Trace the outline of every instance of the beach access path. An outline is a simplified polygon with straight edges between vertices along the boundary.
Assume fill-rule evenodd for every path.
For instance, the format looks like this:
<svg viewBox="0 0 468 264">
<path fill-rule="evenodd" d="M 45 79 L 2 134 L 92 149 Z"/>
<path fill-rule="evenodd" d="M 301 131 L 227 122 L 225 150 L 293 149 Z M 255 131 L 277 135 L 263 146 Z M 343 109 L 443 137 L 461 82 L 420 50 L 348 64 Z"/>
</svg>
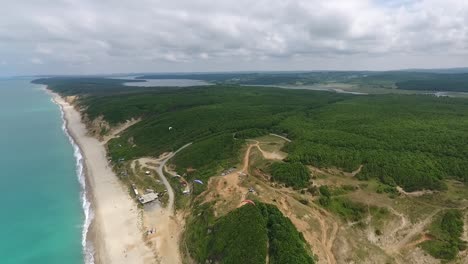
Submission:
<svg viewBox="0 0 468 264">
<path fill-rule="evenodd" d="M 164 174 L 164 169 L 167 162 L 183 149 L 191 145 L 193 143 L 188 143 L 174 152 L 172 152 L 165 156 L 160 158 L 153 158 L 149 157 L 137 159 L 141 164 L 149 168 L 155 169 L 166 189 L 169 197 L 167 206 L 162 208 L 158 208 L 155 210 L 145 210 L 144 216 L 145 218 L 144 224 L 147 229 L 156 228 L 156 234 L 148 237 L 149 239 L 155 247 L 156 252 L 159 263 L 168 263 L 173 264 L 182 263 L 179 247 L 179 243 L 183 226 L 183 218 L 181 214 L 175 214 L 174 205 L 175 194 L 172 187 Z"/>
<path fill-rule="evenodd" d="M 142 223 L 142 219 L 136 204 L 129 195 L 127 190 L 122 184 L 109 166 L 106 155 L 106 151 L 102 143 L 95 138 L 88 135 L 86 126 L 82 123 L 80 113 L 71 105 L 57 94 L 51 93 L 55 102 L 61 106 L 67 125 L 68 131 L 75 141 L 79 146 L 83 156 L 86 170 L 86 176 L 90 186 L 91 200 L 94 211 L 94 219 L 88 237 L 94 245 L 95 251 L 95 259 L 96 263 L 110 263 L 114 264 L 127 263 L 155 263 L 155 257 L 151 250 L 144 243 L 141 229 Z"/>
<path fill-rule="evenodd" d="M 165 176 L 163 171 L 166 164 L 168 160 L 175 156 L 175 154 L 187 147 L 191 145 L 193 143 L 188 143 L 180 148 L 176 151 L 172 153 L 161 161 L 160 165 L 156 168 L 159 176 L 168 191 L 169 199 L 168 206 L 167 204 L 167 208 L 173 215 L 174 209 L 174 199 L 175 197 L 174 192 L 170 184 Z"/>
</svg>

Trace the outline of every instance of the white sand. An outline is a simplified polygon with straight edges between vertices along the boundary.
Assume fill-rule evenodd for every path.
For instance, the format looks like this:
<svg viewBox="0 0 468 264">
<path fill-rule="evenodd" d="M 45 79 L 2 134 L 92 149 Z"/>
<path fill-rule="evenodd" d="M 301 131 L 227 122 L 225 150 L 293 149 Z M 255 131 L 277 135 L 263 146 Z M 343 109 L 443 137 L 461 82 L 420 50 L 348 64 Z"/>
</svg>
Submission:
<svg viewBox="0 0 468 264">
<path fill-rule="evenodd" d="M 130 197 L 127 191 L 108 165 L 105 148 L 102 143 L 95 138 L 88 135 L 85 125 L 81 121 L 80 113 L 64 100 L 56 94 L 52 94 L 55 101 L 62 106 L 67 124 L 68 131 L 80 147 L 85 161 L 87 179 L 91 187 L 92 201 L 94 208 L 94 219 L 92 229 L 95 235 L 90 235 L 93 239 L 96 251 L 95 259 L 97 263 L 114 263 L 118 264 L 123 263 L 130 263 L 134 264 L 143 263 L 152 263 L 156 262 L 156 258 L 148 247 L 144 244 L 141 228 L 142 217 L 135 203 Z"/>
</svg>

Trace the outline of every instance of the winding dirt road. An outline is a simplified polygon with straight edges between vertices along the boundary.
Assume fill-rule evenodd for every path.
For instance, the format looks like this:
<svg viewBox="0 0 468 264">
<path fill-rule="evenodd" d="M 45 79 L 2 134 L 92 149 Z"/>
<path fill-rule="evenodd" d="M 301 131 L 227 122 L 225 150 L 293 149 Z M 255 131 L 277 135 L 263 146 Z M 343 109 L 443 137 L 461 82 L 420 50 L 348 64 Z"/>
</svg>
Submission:
<svg viewBox="0 0 468 264">
<path fill-rule="evenodd" d="M 159 176 L 166 188 L 168 192 L 169 199 L 168 203 L 167 208 L 173 215 L 174 211 L 174 192 L 170 184 L 167 179 L 164 175 L 163 171 L 166 163 L 179 152 L 185 148 L 191 145 L 193 143 L 188 143 L 180 148 L 176 151 L 170 154 L 160 161 L 159 166 L 156 166 L 156 170 Z"/>
<path fill-rule="evenodd" d="M 167 206 L 164 208 L 157 206 L 149 210 L 145 210 L 144 217 L 144 226 L 148 229 L 155 229 L 156 233 L 147 237 L 149 241 L 153 242 L 156 253 L 158 257 L 158 263 L 180 263 L 182 262 L 179 250 L 179 240 L 183 226 L 183 219 L 181 219 L 180 215 L 175 215 L 174 206 L 174 202 L 175 196 L 172 187 L 163 172 L 166 164 L 178 152 L 191 145 L 191 143 L 189 143 L 180 148 L 176 151 L 168 154 L 159 159 L 151 158 L 142 158 L 138 159 L 141 164 L 145 166 L 156 170 L 159 177 L 167 190 L 169 198 Z"/>
</svg>

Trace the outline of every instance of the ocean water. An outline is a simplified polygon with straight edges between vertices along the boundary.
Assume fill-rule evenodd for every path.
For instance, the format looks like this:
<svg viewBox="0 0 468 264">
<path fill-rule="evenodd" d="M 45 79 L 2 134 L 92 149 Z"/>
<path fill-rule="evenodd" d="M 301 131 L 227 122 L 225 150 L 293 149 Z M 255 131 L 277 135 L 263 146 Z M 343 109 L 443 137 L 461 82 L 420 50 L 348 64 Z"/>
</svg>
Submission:
<svg viewBox="0 0 468 264">
<path fill-rule="evenodd" d="M 83 252 L 83 224 L 86 218 L 83 208 L 83 192 L 77 173 L 77 158 L 79 154 L 71 143 L 63 128 L 60 108 L 52 102 L 50 96 L 40 89 L 38 85 L 31 84 L 29 79 L 0 79 L 0 242 L 0 263 L 5 264 L 60 264 L 84 263 L 85 259 Z"/>
</svg>

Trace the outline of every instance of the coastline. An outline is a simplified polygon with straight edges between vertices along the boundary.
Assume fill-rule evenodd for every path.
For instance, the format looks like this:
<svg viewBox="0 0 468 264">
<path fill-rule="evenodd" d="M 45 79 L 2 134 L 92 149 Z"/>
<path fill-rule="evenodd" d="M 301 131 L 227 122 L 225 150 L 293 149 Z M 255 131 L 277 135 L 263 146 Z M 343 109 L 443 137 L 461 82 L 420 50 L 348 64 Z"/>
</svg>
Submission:
<svg viewBox="0 0 468 264">
<path fill-rule="evenodd" d="M 61 114 L 62 124 L 62 129 L 65 134 L 72 145 L 74 152 L 76 172 L 81 187 L 81 191 L 80 193 L 83 212 L 85 217 L 82 229 L 82 239 L 81 241 L 85 264 L 94 264 L 95 262 L 94 256 L 95 252 L 92 239 L 89 239 L 88 235 L 93 234 L 90 231 L 94 216 L 94 210 L 90 200 L 89 189 L 89 185 L 86 179 L 85 172 L 86 168 L 83 160 L 83 156 L 80 148 L 77 144 L 76 141 L 70 134 L 67 127 L 68 122 L 65 117 L 65 113 L 62 106 L 52 97 L 52 101 L 59 106 Z M 50 94 L 48 90 L 44 88 L 44 90 Z"/>
<path fill-rule="evenodd" d="M 77 164 L 77 171 L 80 183 L 84 189 L 81 196 L 85 215 L 85 222 L 83 226 L 83 241 L 85 264 L 98 263 L 150 263 L 154 262 L 155 257 L 143 240 L 141 215 L 137 206 L 112 170 L 108 165 L 106 151 L 103 143 L 88 134 L 86 127 L 81 121 L 81 114 L 63 98 L 50 90 L 45 91 L 52 96 L 52 100 L 61 108 L 64 130 L 73 145 Z"/>
</svg>

